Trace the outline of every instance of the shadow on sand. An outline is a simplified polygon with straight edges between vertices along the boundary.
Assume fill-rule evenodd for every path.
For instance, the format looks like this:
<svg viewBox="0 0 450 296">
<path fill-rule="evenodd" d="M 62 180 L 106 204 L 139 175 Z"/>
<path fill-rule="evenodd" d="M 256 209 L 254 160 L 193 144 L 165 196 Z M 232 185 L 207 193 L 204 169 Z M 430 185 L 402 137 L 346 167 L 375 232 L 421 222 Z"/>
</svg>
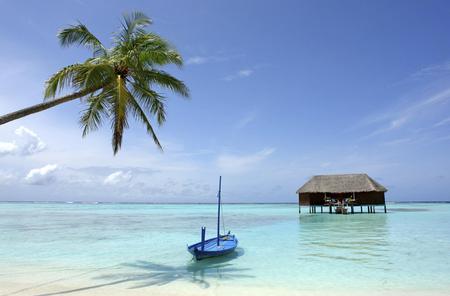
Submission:
<svg viewBox="0 0 450 296">
<path fill-rule="evenodd" d="M 244 254 L 244 250 L 238 247 L 236 251 L 226 256 L 196 261 L 192 260 L 185 265 L 177 266 L 172 266 L 154 263 L 140 260 L 133 263 L 124 263 L 119 268 L 127 271 L 93 277 L 93 280 L 103 282 L 98 284 L 73 289 L 41 294 L 36 296 L 42 296 L 59 295 L 87 291 L 104 287 L 126 283 L 130 284 L 130 289 L 137 289 L 152 286 L 162 286 L 177 281 L 186 281 L 196 284 L 200 287 L 206 289 L 210 287 L 209 279 L 214 279 L 229 280 L 237 278 L 253 277 L 245 273 L 250 270 L 247 268 L 238 268 L 234 267 L 232 261 Z"/>
</svg>

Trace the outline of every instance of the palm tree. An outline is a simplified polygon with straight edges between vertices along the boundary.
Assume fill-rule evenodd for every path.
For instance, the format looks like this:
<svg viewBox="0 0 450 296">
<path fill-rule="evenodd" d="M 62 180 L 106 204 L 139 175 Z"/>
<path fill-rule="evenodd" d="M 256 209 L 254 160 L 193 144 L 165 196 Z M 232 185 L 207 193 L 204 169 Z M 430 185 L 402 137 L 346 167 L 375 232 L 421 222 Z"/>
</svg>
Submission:
<svg viewBox="0 0 450 296">
<path fill-rule="evenodd" d="M 112 147 L 115 155 L 120 149 L 124 131 L 128 126 L 130 114 L 136 120 L 143 123 L 148 133 L 158 147 L 162 149 L 149 118 L 154 116 L 159 126 L 166 121 L 165 102 L 165 97 L 153 89 L 155 86 L 172 91 L 184 97 L 189 97 L 189 90 L 183 82 L 157 68 L 165 65 L 174 64 L 181 67 L 183 63 L 180 54 L 158 35 L 147 31 L 146 27 L 152 23 L 151 19 L 141 12 L 123 15 L 120 31 L 114 35 L 112 48 L 107 48 L 81 23 L 66 28 L 57 33 L 61 46 L 80 45 L 86 47 L 93 51 L 93 56 L 82 63 L 70 65 L 63 68 L 50 77 L 46 84 L 44 98 L 44 102 L 0 117 L 0 125 L 25 116 L 42 111 L 60 104 L 80 98 L 86 106 L 81 115 L 80 121 L 83 137 L 90 132 L 98 129 L 106 119 L 111 123 L 112 135 Z M 69 88 L 73 89 L 74 93 L 55 99 L 56 94 Z"/>
</svg>

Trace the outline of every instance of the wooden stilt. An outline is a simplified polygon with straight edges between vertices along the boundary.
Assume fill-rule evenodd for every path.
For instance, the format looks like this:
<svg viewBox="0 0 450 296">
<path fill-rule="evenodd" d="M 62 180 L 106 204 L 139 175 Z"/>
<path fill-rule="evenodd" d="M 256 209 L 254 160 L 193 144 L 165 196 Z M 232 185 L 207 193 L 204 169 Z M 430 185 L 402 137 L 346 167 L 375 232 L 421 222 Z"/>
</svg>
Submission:
<svg viewBox="0 0 450 296">
<path fill-rule="evenodd" d="M 323 213 L 323 206 L 321 206 L 321 213 Z"/>
<path fill-rule="evenodd" d="M 367 206 L 367 210 L 369 214 L 370 212 L 370 206 Z"/>
<path fill-rule="evenodd" d="M 386 204 L 384 204 L 384 212 L 387 213 Z"/>
<path fill-rule="evenodd" d="M 362 214 L 363 210 L 363 207 L 361 205 L 360 207 L 360 211 Z"/>
<path fill-rule="evenodd" d="M 332 206 L 330 204 L 329 209 L 329 214 L 333 213 L 332 212 Z"/>
<path fill-rule="evenodd" d="M 373 213 L 376 213 L 376 208 L 377 207 L 373 206 Z"/>
</svg>

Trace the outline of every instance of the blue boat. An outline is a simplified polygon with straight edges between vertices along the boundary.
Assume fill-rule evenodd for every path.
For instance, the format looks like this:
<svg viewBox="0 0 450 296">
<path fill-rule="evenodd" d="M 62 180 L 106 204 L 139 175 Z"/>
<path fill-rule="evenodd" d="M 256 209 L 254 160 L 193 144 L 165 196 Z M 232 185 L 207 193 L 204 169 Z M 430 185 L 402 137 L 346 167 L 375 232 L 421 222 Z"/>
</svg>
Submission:
<svg viewBox="0 0 450 296">
<path fill-rule="evenodd" d="M 206 240 L 205 239 L 206 228 L 204 227 L 201 228 L 201 241 L 195 244 L 188 246 L 188 250 L 197 260 L 201 260 L 207 258 L 220 256 L 228 254 L 233 252 L 236 248 L 238 244 L 238 241 L 235 235 L 234 235 L 229 232 L 225 235 L 220 235 L 220 222 L 221 200 L 221 175 L 219 179 L 218 204 L 217 229 L 217 236 Z"/>
</svg>

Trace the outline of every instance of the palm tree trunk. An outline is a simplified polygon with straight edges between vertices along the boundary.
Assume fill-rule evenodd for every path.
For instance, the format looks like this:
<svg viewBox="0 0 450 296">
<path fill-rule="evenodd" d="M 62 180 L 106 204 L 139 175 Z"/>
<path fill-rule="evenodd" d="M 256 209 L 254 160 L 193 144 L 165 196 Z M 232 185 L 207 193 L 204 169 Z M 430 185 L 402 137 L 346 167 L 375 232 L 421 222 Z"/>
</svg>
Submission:
<svg viewBox="0 0 450 296">
<path fill-rule="evenodd" d="M 101 88 L 102 87 L 96 87 L 98 88 L 84 90 L 62 97 L 38 104 L 13 112 L 0 116 L 0 126 L 6 123 L 26 116 L 45 110 L 63 103 L 71 101 L 75 99 L 80 98 Z"/>
</svg>

